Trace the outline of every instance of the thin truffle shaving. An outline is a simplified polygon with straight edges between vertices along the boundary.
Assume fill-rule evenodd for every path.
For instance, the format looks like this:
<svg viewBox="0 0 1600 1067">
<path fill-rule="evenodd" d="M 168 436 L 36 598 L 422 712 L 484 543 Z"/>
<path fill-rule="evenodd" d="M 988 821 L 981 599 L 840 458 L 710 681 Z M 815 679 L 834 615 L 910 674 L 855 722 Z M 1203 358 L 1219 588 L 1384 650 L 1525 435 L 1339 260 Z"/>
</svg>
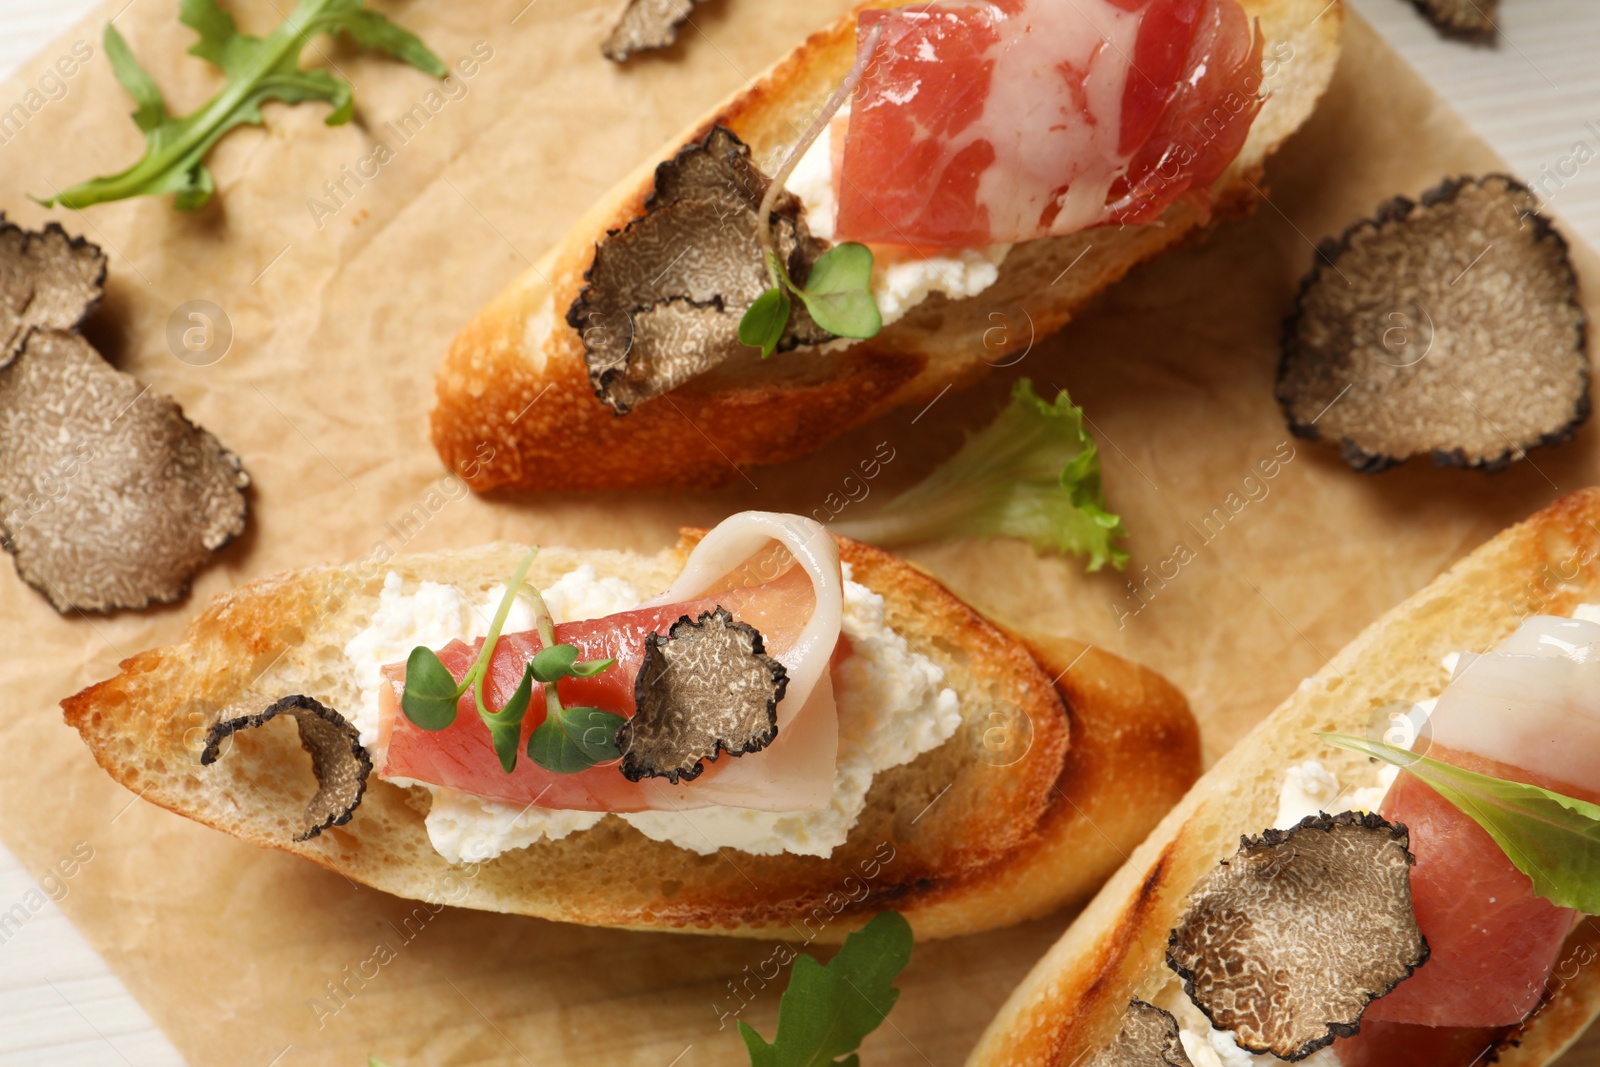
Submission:
<svg viewBox="0 0 1600 1067">
<path fill-rule="evenodd" d="M 745 311 L 770 285 L 759 238 L 758 211 L 769 181 L 750 160 L 750 148 L 729 130 L 719 126 L 657 168 L 655 186 L 642 215 L 600 242 L 585 278 L 588 283 L 567 311 L 567 323 L 581 334 L 590 381 L 598 397 L 622 415 L 643 401 L 671 390 L 736 355 L 755 354 L 738 340 L 738 325 Z M 804 280 L 827 245 L 809 234 L 800 200 L 786 191 L 779 196 L 771 220 L 774 246 L 792 277 Z M 831 339 L 797 303 L 779 349 L 786 350 Z"/>
<path fill-rule="evenodd" d="M 1497 30 L 1494 20 L 1500 0 L 1412 0 L 1415 7 L 1445 36 L 1482 41 L 1493 37 Z"/>
<path fill-rule="evenodd" d="M 1087 1061 L 1086 1067 L 1194 1067 L 1182 1045 L 1178 1023 L 1170 1013 L 1136 998 L 1130 1002 L 1122 1018 L 1120 1030 L 1114 1042 Z"/>
<path fill-rule="evenodd" d="M 1394 988 L 1427 960 L 1428 946 L 1416 923 L 1412 902 L 1407 830 L 1373 813 L 1310 816 L 1289 831 L 1268 830 L 1258 838 L 1242 838 L 1239 851 L 1204 878 L 1191 893 L 1188 910 L 1170 936 L 1166 962 L 1180 977 L 1191 1000 L 1217 1028 L 1235 1031 L 1240 1048 L 1296 1062 L 1340 1038 L 1356 1034 L 1366 1005 Z"/>
<path fill-rule="evenodd" d="M 704 771 L 704 761 L 717 759 L 721 751 L 735 757 L 766 748 L 778 735 L 776 708 L 788 685 L 785 666 L 765 653 L 761 634 L 720 606 L 694 620 L 684 615 L 665 635 L 649 634 L 635 686 L 636 713 L 617 732 L 622 775 L 635 782 L 647 777 L 664 777 L 674 784 L 695 779 Z"/>
<path fill-rule="evenodd" d="M 619 63 L 626 62 L 633 53 L 667 48 L 676 42 L 680 28 L 700 0 L 627 0 L 622 12 L 600 49 L 607 58 Z"/>
<path fill-rule="evenodd" d="M 52 330 L 30 333 L 21 353 L 0 372 L 0 543 L 13 554 L 18 574 L 45 595 L 57 610 L 107 612 L 175 601 L 185 595 L 192 576 L 246 526 L 248 477 L 238 457 L 186 418 L 177 403 L 110 366 L 80 335 Z"/>
<path fill-rule="evenodd" d="M 211 435 L 188 421 L 177 404 L 114 368 L 76 331 L 103 296 L 107 259 L 97 246 L 70 236 L 53 222 L 37 233 L 23 230 L 0 217 L 0 545 L 13 555 L 18 575 L 45 595 L 57 610 L 106 612 L 174 601 L 185 595 L 192 575 L 245 526 L 247 477 L 238 458 Z"/>
<path fill-rule="evenodd" d="M 305 695 L 293 695 L 281 699 L 259 713 L 218 721 L 209 728 L 200 760 L 202 766 L 210 766 L 220 758 L 223 741 L 241 731 L 262 727 L 282 713 L 295 718 L 301 744 L 312 757 L 312 770 L 319 787 L 305 809 L 306 825 L 293 839 L 302 842 L 317 837 L 324 829 L 349 823 L 362 798 L 373 766 L 354 726 L 336 711 Z"/>
<path fill-rule="evenodd" d="M 6 366 L 22 349 L 30 330 L 76 330 L 102 300 L 107 259 L 99 248 L 80 237 L 72 238 L 55 222 L 48 223 L 42 231 L 27 231 L 0 216 L 0 369 Z"/>
<path fill-rule="evenodd" d="M 1294 434 L 1340 441 L 1346 462 L 1362 472 L 1381 472 L 1415 455 L 1431 455 L 1436 464 L 1500 470 L 1535 447 L 1569 440 L 1590 412 L 1586 324 L 1565 242 L 1541 215 L 1532 192 L 1506 175 L 1449 180 L 1415 202 L 1402 197 L 1383 205 L 1374 220 L 1357 223 L 1340 240 L 1323 242 L 1317 264 L 1303 282 L 1296 312 L 1286 326 L 1276 392 Z"/>
</svg>

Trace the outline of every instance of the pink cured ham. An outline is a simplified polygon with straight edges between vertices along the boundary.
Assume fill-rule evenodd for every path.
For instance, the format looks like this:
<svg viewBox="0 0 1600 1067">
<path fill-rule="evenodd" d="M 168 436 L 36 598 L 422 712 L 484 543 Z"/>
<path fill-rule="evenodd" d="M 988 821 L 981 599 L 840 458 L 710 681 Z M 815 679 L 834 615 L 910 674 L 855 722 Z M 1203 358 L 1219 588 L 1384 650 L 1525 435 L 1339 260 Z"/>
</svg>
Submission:
<svg viewBox="0 0 1600 1067">
<path fill-rule="evenodd" d="M 976 247 L 1077 231 L 1102 224 L 1150 222 L 1187 189 L 1209 186 L 1239 153 L 1260 105 L 1261 41 L 1237 0 L 948 0 L 861 14 L 860 47 L 881 27 L 878 44 L 852 103 L 847 137 L 836 175 L 838 239 L 917 248 Z"/>
<path fill-rule="evenodd" d="M 1376 1023 L 1401 1025 L 1398 1031 L 1380 1027 L 1351 1040 L 1351 1062 L 1379 1064 L 1407 1062 L 1390 1056 L 1379 1034 L 1403 1035 L 1408 1046 L 1424 1039 L 1445 1046 L 1459 1038 L 1451 1032 L 1516 1025 L 1540 1003 L 1576 914 L 1535 895 L 1532 883 L 1478 824 L 1417 778 L 1403 773 L 1380 806 L 1384 817 L 1408 825 L 1416 861 L 1411 880 L 1417 920 L 1431 947 L 1431 960 L 1414 975 L 1368 1008 L 1365 1018 Z M 1480 773 L 1533 784 L 1592 801 L 1600 795 L 1600 624 L 1571 619 L 1534 615 L 1490 654 L 1463 654 L 1451 682 L 1430 716 L 1430 757 Z"/>
<path fill-rule="evenodd" d="M 737 758 L 722 756 L 693 781 L 672 785 L 662 778 L 630 783 L 612 763 L 574 774 L 549 773 L 522 754 L 512 775 L 504 773 L 469 694 L 463 695 L 454 724 L 439 732 L 424 731 L 405 718 L 399 707 L 405 664 L 387 665 L 380 697 L 380 738 L 373 758 L 380 777 L 408 779 L 506 803 L 552 809 L 627 812 L 727 805 L 780 812 L 824 807 L 832 794 L 837 748 L 837 719 L 828 667 L 841 638 L 842 582 L 836 544 L 820 525 L 801 517 L 750 512 L 734 516 L 706 535 L 667 594 L 640 608 L 599 619 L 557 625 L 557 641 L 577 645 L 582 659 L 616 657 L 617 664 L 591 679 L 562 679 L 558 688 L 566 706 L 592 706 L 629 717 L 634 713 L 634 687 L 647 634 L 665 632 L 676 620 L 721 606 L 762 633 L 766 651 L 784 664 L 790 680 L 777 710 L 778 736 L 766 749 Z M 503 634 L 492 659 L 486 698 L 493 709 L 503 706 L 521 680 L 525 665 L 542 646 L 536 633 Z M 437 653 L 456 679 L 462 678 L 483 645 L 456 640 Z M 543 688 L 536 684 L 524 726 L 524 740 L 544 719 Z"/>
<path fill-rule="evenodd" d="M 1403 773 L 1382 802 L 1381 815 L 1409 827 L 1416 864 L 1410 875 L 1417 923 L 1430 944 L 1430 960 L 1412 976 L 1368 1007 L 1364 1018 L 1434 1027 L 1495 1027 L 1519 1023 L 1539 1002 L 1576 915 L 1535 895 L 1531 879 L 1516 868 L 1486 831 L 1421 780 Z M 1435 745 L 1428 755 L 1460 767 L 1504 778 L 1528 780 L 1535 776 L 1476 757 L 1444 751 Z"/>
</svg>

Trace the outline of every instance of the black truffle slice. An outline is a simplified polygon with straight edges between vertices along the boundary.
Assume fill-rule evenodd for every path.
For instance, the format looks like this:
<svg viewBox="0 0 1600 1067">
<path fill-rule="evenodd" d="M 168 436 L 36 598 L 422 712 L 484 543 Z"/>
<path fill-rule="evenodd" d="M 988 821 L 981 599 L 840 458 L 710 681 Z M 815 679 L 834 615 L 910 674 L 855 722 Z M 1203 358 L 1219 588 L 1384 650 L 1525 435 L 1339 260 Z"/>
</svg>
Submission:
<svg viewBox="0 0 1600 1067">
<path fill-rule="evenodd" d="M 757 213 L 769 181 L 750 160 L 750 148 L 729 130 L 719 126 L 657 168 L 654 189 L 641 216 L 599 242 L 582 291 L 567 311 L 567 321 L 582 337 L 590 380 L 598 397 L 621 415 L 645 400 L 668 391 L 737 355 L 755 357 L 755 351 L 738 342 L 738 324 L 745 311 L 770 284 L 760 247 Z M 774 246 L 793 277 L 802 282 L 828 245 L 810 235 L 799 199 L 786 191 L 778 197 L 771 221 Z M 797 300 L 779 350 L 831 340 Z"/>
<path fill-rule="evenodd" d="M 99 248 L 81 238 L 70 238 L 58 224 L 52 222 L 39 232 L 25 231 L 0 215 L 0 369 L 17 356 L 31 329 L 75 330 L 101 301 L 106 273 L 106 258 Z"/>
<path fill-rule="evenodd" d="M 763 749 L 777 737 L 776 708 L 787 687 L 787 672 L 781 663 L 765 654 L 762 637 L 751 625 L 736 621 L 720 606 L 695 620 L 683 615 L 665 635 L 647 636 L 644 659 L 635 682 L 636 713 L 618 730 L 617 741 L 622 757 L 621 772 L 632 781 L 661 776 L 675 784 L 694 780 L 704 771 L 704 760 L 717 760 L 720 751 L 736 757 Z"/>
<path fill-rule="evenodd" d="M 1499 0 L 1413 0 L 1414 5 L 1443 35 L 1468 39 L 1482 40 L 1492 37 L 1497 30 L 1493 20 L 1497 12 Z"/>
<path fill-rule="evenodd" d="M 293 836 L 295 841 L 308 841 L 329 827 L 347 824 L 361 801 L 373 764 L 359 740 L 359 731 L 340 714 L 306 695 L 293 695 L 278 700 L 260 713 L 218 721 L 209 728 L 199 762 L 208 767 L 219 759 L 222 742 L 236 732 L 261 727 L 281 714 L 290 714 L 296 721 L 301 744 L 312 757 L 312 768 L 319 788 L 306 807 L 306 828 Z"/>
<path fill-rule="evenodd" d="M 666 48 L 676 41 L 680 27 L 700 0 L 627 0 L 624 9 L 601 47 L 602 53 L 608 58 L 619 63 L 626 62 L 633 53 Z"/>
<path fill-rule="evenodd" d="M 1114 1042 L 1087 1061 L 1086 1067 L 1194 1067 L 1181 1044 L 1178 1023 L 1170 1013 L 1140 1000 L 1131 1000 L 1123 1016 L 1121 1028 Z"/>
<path fill-rule="evenodd" d="M 1448 180 L 1415 202 L 1399 197 L 1334 241 L 1324 241 L 1318 263 L 1302 283 L 1296 314 L 1287 322 L 1276 393 L 1295 435 L 1341 441 L 1345 460 L 1357 470 L 1376 473 L 1418 454 L 1430 454 L 1438 465 L 1500 470 L 1534 447 L 1568 441 L 1590 412 L 1586 326 L 1564 240 L 1540 214 L 1532 192 L 1508 176 Z"/>
<path fill-rule="evenodd" d="M 1241 1048 L 1295 1062 L 1340 1038 L 1355 1035 L 1367 1003 L 1389 992 L 1427 960 L 1428 946 L 1416 924 L 1411 895 L 1407 830 L 1376 815 L 1348 813 L 1308 817 L 1289 831 L 1267 830 L 1260 838 L 1243 838 L 1238 853 L 1204 878 L 1191 893 L 1188 910 L 1170 936 L 1167 958 L 1194 1004 L 1219 1028 L 1234 1031 Z"/>
<path fill-rule="evenodd" d="M 193 574 L 245 527 L 247 507 L 243 490 L 250 482 L 237 457 L 211 434 L 188 421 L 177 404 L 110 366 L 80 335 L 51 330 L 31 332 L 21 353 L 0 372 L 0 543 L 12 553 L 19 575 L 45 595 L 58 610 L 109 611 L 174 601 L 184 595 Z"/>
</svg>

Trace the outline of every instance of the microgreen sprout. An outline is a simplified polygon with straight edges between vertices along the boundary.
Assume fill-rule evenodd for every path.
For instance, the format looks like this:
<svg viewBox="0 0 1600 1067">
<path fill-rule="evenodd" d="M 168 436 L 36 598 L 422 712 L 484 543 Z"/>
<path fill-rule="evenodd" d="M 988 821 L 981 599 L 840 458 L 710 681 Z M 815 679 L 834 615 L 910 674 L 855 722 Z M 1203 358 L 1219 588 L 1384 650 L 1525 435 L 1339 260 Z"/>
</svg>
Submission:
<svg viewBox="0 0 1600 1067">
<path fill-rule="evenodd" d="M 527 754 L 542 768 L 557 773 L 576 773 L 601 763 L 621 758 L 616 739 L 619 730 L 626 721 L 623 716 L 591 707 L 565 708 L 560 700 L 557 683 L 563 677 L 588 678 L 614 665 L 615 659 L 577 662 L 578 649 L 573 644 L 556 644 L 553 620 L 541 595 L 530 587 L 539 632 L 543 648 L 528 665 L 523 684 L 527 687 L 530 679 L 539 681 L 545 688 L 546 718 L 529 736 Z"/>
<path fill-rule="evenodd" d="M 840 337 L 863 339 L 875 336 L 882 328 L 881 314 L 870 291 L 874 255 L 866 245 L 854 242 L 841 243 L 825 251 L 815 262 L 803 287 L 792 279 L 774 246 L 770 218 L 778 196 L 797 164 L 860 83 L 882 33 L 882 25 L 874 27 L 849 74 L 807 128 L 769 184 L 757 213 L 758 234 L 771 285 L 747 310 L 739 325 L 739 338 L 742 344 L 760 349 L 764 359 L 772 355 L 780 343 L 792 312 L 791 293 L 804 303 L 813 320 L 824 329 Z"/>
<path fill-rule="evenodd" d="M 454 724 L 461 697 L 471 690 L 476 711 L 488 729 L 494 749 L 506 774 L 515 771 L 523 721 L 531 700 L 534 681 L 545 687 L 546 719 L 530 736 L 526 752 L 541 768 L 570 774 L 619 756 L 614 737 L 624 718 L 592 708 L 563 708 L 555 684 L 564 677 L 588 678 L 614 665 L 615 659 L 579 661 L 577 646 L 556 643 L 553 620 L 539 590 L 524 580 L 539 549 L 534 548 L 523 557 L 506 588 L 476 660 L 458 682 L 432 650 L 420 645 L 409 654 L 401 706 L 408 721 L 427 731 L 440 731 Z M 531 598 L 543 647 L 526 666 L 520 683 L 500 710 L 490 711 L 484 690 L 501 633 L 518 594 Z M 609 724 L 609 742 L 601 736 Z"/>
</svg>

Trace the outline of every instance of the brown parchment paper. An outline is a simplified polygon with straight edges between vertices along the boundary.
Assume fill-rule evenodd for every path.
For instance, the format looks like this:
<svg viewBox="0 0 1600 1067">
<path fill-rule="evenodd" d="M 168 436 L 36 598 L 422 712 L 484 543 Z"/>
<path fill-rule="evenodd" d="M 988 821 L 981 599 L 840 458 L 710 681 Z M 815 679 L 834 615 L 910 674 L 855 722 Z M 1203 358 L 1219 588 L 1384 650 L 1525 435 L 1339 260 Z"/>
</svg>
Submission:
<svg viewBox="0 0 1600 1067">
<path fill-rule="evenodd" d="M 1502 164 L 1353 14 L 1339 78 L 1316 117 L 1270 168 L 1271 202 L 1200 247 L 1167 256 L 1109 292 L 1093 311 L 980 388 L 886 418 L 803 462 L 755 472 L 726 495 L 470 498 L 445 476 L 424 434 L 433 370 L 455 331 L 644 154 L 848 4 L 848 0 L 712 0 L 669 52 L 618 70 L 597 49 L 615 5 L 587 0 L 419 0 L 381 4 L 449 61 L 478 60 L 448 94 L 408 67 L 324 41 L 310 49 L 356 84 L 357 122 L 327 129 L 322 105 L 267 108 L 267 127 L 233 132 L 210 157 L 220 195 L 195 216 L 150 199 L 53 214 L 111 254 L 110 295 L 88 332 L 117 364 L 176 399 L 241 455 L 254 479 L 251 527 L 199 580 L 188 603 L 142 614 L 62 618 L 0 563 L 0 837 L 37 876 L 80 850 L 62 907 L 194 1065 L 356 1065 L 375 1052 L 394 1064 L 730 1064 L 744 1062 L 735 1013 L 771 1033 L 782 979 L 770 985 L 772 945 L 594 930 L 448 909 L 401 929 L 414 907 L 289 857 L 248 846 L 143 803 L 104 776 L 60 717 L 57 700 L 112 672 L 119 658 L 171 640 L 209 596 L 254 576 L 306 564 L 507 539 L 656 550 L 682 525 L 749 507 L 814 511 L 881 441 L 897 456 L 869 489 L 884 496 L 919 477 L 997 409 L 1015 376 L 1072 390 L 1102 440 L 1108 493 L 1133 533 L 1130 571 L 1086 577 L 1077 561 L 1040 558 L 1015 542 L 929 546 L 911 555 L 996 618 L 1088 639 L 1162 670 L 1188 693 L 1214 758 L 1363 626 L 1489 535 L 1566 491 L 1600 480 L 1595 432 L 1494 477 L 1415 464 L 1378 478 L 1352 475 L 1329 449 L 1290 440 L 1271 394 L 1277 336 L 1315 242 L 1398 192 L 1417 194 L 1444 175 Z M 24 100 L 30 117 L 0 148 L 0 206 L 30 226 L 50 216 L 25 198 L 132 162 L 141 144 L 99 42 L 110 15 L 178 109 L 188 110 L 216 87 L 168 0 L 113 0 L 0 86 L 0 109 Z M 865 1046 L 869 1064 L 959 1064 L 993 1012 L 1070 917 L 1063 915 L 990 935 L 918 947 L 897 1012 Z M 232 328 L 230 349 L 193 352 L 168 343 L 169 318 L 190 300 L 215 303 Z M 93 55 L 32 108 L 41 75 L 75 49 Z M 265 33 L 280 17 L 271 3 L 233 3 L 246 30 Z M 1189 552 L 1176 577 L 1147 585 L 1143 607 L 1127 587 Z M 1567 1063 L 1600 1063 L 1596 1043 Z M 1594 294 L 1593 256 L 1576 252 Z"/>
</svg>

